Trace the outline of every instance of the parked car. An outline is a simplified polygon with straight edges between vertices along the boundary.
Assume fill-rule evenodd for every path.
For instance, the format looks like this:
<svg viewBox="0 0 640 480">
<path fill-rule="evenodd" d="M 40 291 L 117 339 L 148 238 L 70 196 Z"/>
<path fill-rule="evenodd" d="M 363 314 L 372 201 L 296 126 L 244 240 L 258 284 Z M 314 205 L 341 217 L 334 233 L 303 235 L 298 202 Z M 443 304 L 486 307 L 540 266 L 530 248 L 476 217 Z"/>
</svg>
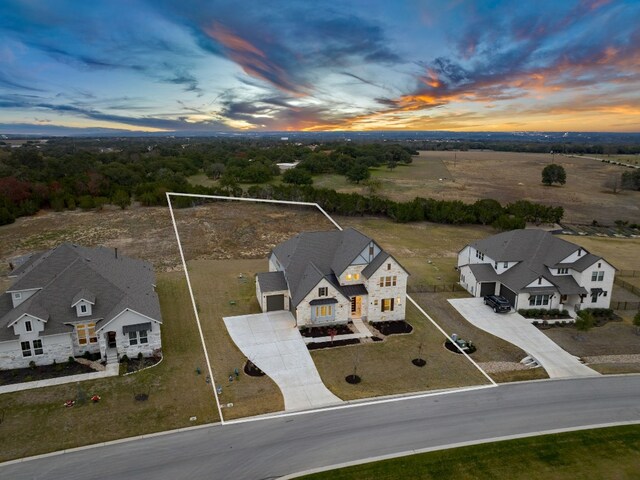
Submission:
<svg viewBox="0 0 640 480">
<path fill-rule="evenodd" d="M 509 302 L 503 296 L 493 295 L 488 295 L 484 297 L 484 304 L 489 306 L 493 308 L 494 312 L 499 313 L 503 313 L 510 312 L 511 306 Z"/>
</svg>

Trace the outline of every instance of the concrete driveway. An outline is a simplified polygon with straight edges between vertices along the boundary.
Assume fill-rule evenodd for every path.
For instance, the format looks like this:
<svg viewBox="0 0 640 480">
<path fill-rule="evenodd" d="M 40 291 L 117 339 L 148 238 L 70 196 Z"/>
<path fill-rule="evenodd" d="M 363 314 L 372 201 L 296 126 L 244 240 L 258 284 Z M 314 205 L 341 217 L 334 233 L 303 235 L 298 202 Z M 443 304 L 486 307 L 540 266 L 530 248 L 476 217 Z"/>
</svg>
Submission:
<svg viewBox="0 0 640 480">
<path fill-rule="evenodd" d="M 276 383 L 283 394 L 286 411 L 307 409 L 342 403 L 341 399 L 329 391 L 323 383 L 301 335 L 295 325 L 295 320 L 289 312 L 280 311 L 259 314 L 229 317 L 223 319 L 232 339 L 244 354 L 249 359 Z"/>
<path fill-rule="evenodd" d="M 551 378 L 565 378 L 600 375 L 599 373 L 582 364 L 578 359 L 561 348 L 523 317 L 516 312 L 504 314 L 496 313 L 490 308 L 484 305 L 482 298 L 452 299 L 448 300 L 459 313 L 475 326 L 519 347 L 536 360 L 547 372 Z"/>
</svg>

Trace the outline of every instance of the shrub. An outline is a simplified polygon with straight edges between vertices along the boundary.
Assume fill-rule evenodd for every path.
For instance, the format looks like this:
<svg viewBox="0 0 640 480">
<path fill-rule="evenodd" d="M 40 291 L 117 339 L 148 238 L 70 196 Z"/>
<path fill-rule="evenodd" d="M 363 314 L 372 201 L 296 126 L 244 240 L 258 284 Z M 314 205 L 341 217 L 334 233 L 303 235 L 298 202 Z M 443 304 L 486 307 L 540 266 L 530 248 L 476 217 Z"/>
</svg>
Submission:
<svg viewBox="0 0 640 480">
<path fill-rule="evenodd" d="M 36 364 L 33 360 L 29 362 L 29 367 L 30 369 L 34 369 L 36 368 Z"/>
<path fill-rule="evenodd" d="M 75 358 L 73 356 L 69 356 L 68 359 L 68 364 L 70 364 L 70 365 L 75 363 Z"/>
<path fill-rule="evenodd" d="M 122 363 L 128 363 L 129 361 L 129 357 L 125 354 L 121 356 L 120 361 Z"/>
<path fill-rule="evenodd" d="M 143 357 L 143 356 L 142 352 L 139 352 L 137 356 L 138 361 L 142 361 Z"/>
<path fill-rule="evenodd" d="M 91 359 L 91 353 L 89 351 L 85 351 L 83 355 L 83 358 L 89 360 Z"/>
</svg>

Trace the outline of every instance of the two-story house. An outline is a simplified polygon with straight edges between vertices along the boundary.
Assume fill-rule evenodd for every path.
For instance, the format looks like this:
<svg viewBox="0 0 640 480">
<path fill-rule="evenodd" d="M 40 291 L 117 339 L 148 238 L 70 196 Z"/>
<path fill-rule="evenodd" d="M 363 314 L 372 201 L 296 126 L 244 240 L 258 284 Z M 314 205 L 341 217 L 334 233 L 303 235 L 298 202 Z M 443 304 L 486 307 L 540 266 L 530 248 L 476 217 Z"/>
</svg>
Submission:
<svg viewBox="0 0 640 480">
<path fill-rule="evenodd" d="M 65 243 L 51 250 L 27 256 L 22 264 L 14 268 L 9 275 L 15 282 L 0 298 L 0 369 L 25 368 L 33 361 L 38 365 L 67 361 L 69 357 L 82 355 L 86 352 L 100 353 L 101 357 L 115 359 L 124 354 L 132 358 L 141 353 L 148 357 L 161 347 L 160 325 L 161 315 L 158 297 L 155 291 L 155 274 L 150 263 L 118 255 L 117 250 L 105 248 L 91 248 Z"/>
<path fill-rule="evenodd" d="M 289 310 L 294 316 L 299 327 L 314 325 L 347 323 L 356 317 L 370 322 L 394 320 L 404 320 L 406 299 L 407 271 L 373 240 L 354 229 L 350 228 L 342 231 L 305 232 L 297 235 L 274 248 L 269 257 L 269 272 L 259 273 L 256 278 L 256 293 L 258 301 L 263 311 Z"/>
<path fill-rule="evenodd" d="M 537 229 L 526 229 L 506 232 L 469 244 L 459 252 L 457 265 L 460 273 L 460 284 L 476 298 L 495 293 L 504 296 L 515 309 L 537 308 L 578 310 L 582 308 L 608 308 L 616 269 L 601 257 L 591 254 L 584 248 L 559 238 L 548 232 Z"/>
</svg>

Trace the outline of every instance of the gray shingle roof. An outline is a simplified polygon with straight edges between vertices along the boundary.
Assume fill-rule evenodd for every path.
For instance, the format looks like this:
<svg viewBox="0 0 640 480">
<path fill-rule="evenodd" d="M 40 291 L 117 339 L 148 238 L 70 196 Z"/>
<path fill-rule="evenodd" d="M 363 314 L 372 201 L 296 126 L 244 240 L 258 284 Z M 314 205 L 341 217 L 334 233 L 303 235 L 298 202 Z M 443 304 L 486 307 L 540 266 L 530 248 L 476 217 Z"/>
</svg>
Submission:
<svg viewBox="0 0 640 480">
<path fill-rule="evenodd" d="M 546 231 L 535 229 L 528 229 L 505 232 L 475 242 L 470 245 L 496 262 L 520 262 L 502 274 L 498 275 L 490 264 L 469 265 L 477 280 L 482 282 L 499 281 L 514 291 L 521 291 L 528 285 L 541 276 L 556 286 L 560 294 L 571 294 L 586 293 L 585 289 L 579 286 L 572 276 L 553 276 L 548 268 L 556 268 L 561 265 L 581 271 L 602 258 L 589 253 L 583 248 L 557 237 Z M 560 262 L 578 250 L 581 249 L 587 254 L 573 264 L 560 264 Z"/>
<path fill-rule="evenodd" d="M 90 303 L 95 304 L 95 300 L 96 298 L 94 293 L 85 288 L 82 288 L 73 298 L 71 304 L 71 306 L 75 306 L 79 301 L 84 300 L 89 302 Z"/>
<path fill-rule="evenodd" d="M 107 323 L 126 308 L 133 310 L 153 319 L 161 322 L 161 314 L 158 298 L 154 289 L 155 277 L 152 267 L 148 262 L 137 260 L 122 256 L 115 257 L 113 250 L 102 247 L 90 248 L 66 243 L 39 255 L 23 267 L 20 275 L 8 291 L 35 289 L 40 289 L 14 310 L 8 293 L 2 294 L 3 299 L 0 303 L 0 341 L 15 339 L 12 328 L 6 328 L 9 324 L 25 313 L 39 312 L 39 317 L 46 312 L 48 321 L 45 327 L 44 335 L 68 332 L 72 330 L 68 323 L 83 320 L 95 320 L 99 328 Z M 95 293 L 91 316 L 78 318 L 75 309 L 70 307 L 77 296 L 90 296 L 91 292 Z"/>
<path fill-rule="evenodd" d="M 363 269 L 362 273 L 364 277 L 369 278 L 374 274 L 390 256 L 387 252 L 381 251 L 373 260 L 369 265 Z"/>
<path fill-rule="evenodd" d="M 283 272 L 278 271 L 276 272 L 265 272 L 257 274 L 257 279 L 260 286 L 260 291 L 263 293 L 273 292 L 287 290 L 287 284 Z"/>
<path fill-rule="evenodd" d="M 330 282 L 345 298 L 349 296 L 340 285 L 337 278 L 356 258 L 367 246 L 373 240 L 354 229 L 350 228 L 342 231 L 303 232 L 273 248 L 273 254 L 284 269 L 286 280 L 290 290 L 293 305 L 297 306 L 312 289 L 316 287 L 323 278 Z M 378 257 L 382 258 L 381 263 L 389 256 L 382 250 L 372 263 L 379 262 Z"/>
</svg>

